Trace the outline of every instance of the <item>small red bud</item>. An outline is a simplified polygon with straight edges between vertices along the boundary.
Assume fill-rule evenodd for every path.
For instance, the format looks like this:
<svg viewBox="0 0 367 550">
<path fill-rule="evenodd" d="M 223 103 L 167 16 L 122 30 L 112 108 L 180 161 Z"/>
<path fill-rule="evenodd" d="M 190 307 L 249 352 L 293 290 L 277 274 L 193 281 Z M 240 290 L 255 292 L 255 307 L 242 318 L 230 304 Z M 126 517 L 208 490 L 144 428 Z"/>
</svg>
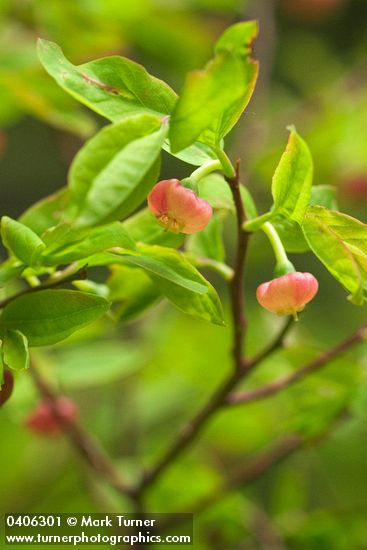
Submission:
<svg viewBox="0 0 367 550">
<path fill-rule="evenodd" d="M 61 434 L 61 428 L 60 421 L 49 401 L 41 401 L 30 414 L 26 420 L 26 426 L 32 431 L 40 435 L 51 436 L 55 436 Z M 66 422 L 68 421 L 72 422 L 78 417 L 78 411 L 75 403 L 68 398 L 63 396 L 60 396 L 57 401 L 57 408 L 58 412 Z"/>
<path fill-rule="evenodd" d="M 0 389 L 0 406 L 4 405 L 6 401 L 10 398 L 11 395 L 13 390 L 14 380 L 13 375 L 9 370 L 5 369 L 3 375 L 4 379 L 3 384 Z"/>
<path fill-rule="evenodd" d="M 261 306 L 270 311 L 279 315 L 292 315 L 296 317 L 297 313 L 303 310 L 306 304 L 313 299 L 318 290 L 318 282 L 312 274 L 308 273 L 293 272 L 267 282 L 260 285 L 257 289 L 256 293 L 257 299 Z"/>
<path fill-rule="evenodd" d="M 179 180 L 174 179 L 160 181 L 156 184 L 148 196 L 148 207 L 155 216 L 158 222 L 166 229 L 172 232 L 177 233 L 193 234 L 204 229 L 211 219 L 212 213 L 212 208 L 208 202 L 198 197 L 192 190 L 182 186 Z"/>
<path fill-rule="evenodd" d="M 367 197 L 367 173 L 358 173 L 345 178 L 340 185 L 341 195 L 346 199 L 357 202 L 360 201 L 365 201 Z"/>
</svg>

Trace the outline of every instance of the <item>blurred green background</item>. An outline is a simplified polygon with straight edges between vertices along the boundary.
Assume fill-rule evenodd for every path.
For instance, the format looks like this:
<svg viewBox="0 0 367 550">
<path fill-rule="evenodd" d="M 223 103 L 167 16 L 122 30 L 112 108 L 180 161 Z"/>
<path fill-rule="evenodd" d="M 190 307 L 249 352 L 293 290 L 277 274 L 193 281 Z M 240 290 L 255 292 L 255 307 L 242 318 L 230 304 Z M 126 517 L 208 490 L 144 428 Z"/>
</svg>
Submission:
<svg viewBox="0 0 367 550">
<path fill-rule="evenodd" d="M 264 212 L 270 201 L 269 191 L 272 174 L 287 138 L 286 126 L 294 123 L 311 148 L 315 163 L 315 183 L 335 185 L 340 209 L 367 222 L 367 1 L 361 0 L 0 0 L 0 213 L 17 217 L 32 203 L 64 185 L 69 164 L 85 139 L 104 123 L 61 91 L 37 61 L 35 46 L 37 36 L 57 41 L 74 64 L 111 54 L 123 54 L 145 65 L 147 69 L 179 90 L 187 71 L 201 66 L 209 59 L 213 42 L 228 25 L 243 19 L 259 18 L 261 31 L 254 50 L 262 65 L 255 97 L 227 143 L 231 158 L 242 157 L 242 175 Z M 147 510 L 171 512 L 189 509 L 194 500 L 213 490 L 226 473 L 284 434 L 298 432 L 309 437 L 320 433 L 347 403 L 350 414 L 326 439 L 307 447 L 273 469 L 249 488 L 236 490 L 195 521 L 195 549 L 228 549 L 367 550 L 367 444 L 366 346 L 362 345 L 324 370 L 275 397 L 262 402 L 220 413 L 204 432 L 202 438 L 166 473 L 148 495 Z M 230 320 L 224 330 L 187 317 L 162 304 L 139 321 L 128 324 L 99 323 L 50 350 L 37 351 L 36 357 L 44 372 L 79 403 L 82 423 L 103 442 L 125 475 L 133 479 L 142 467 L 150 464 L 164 451 L 182 423 L 196 411 L 232 367 L 228 356 L 231 335 Z M 26 372 L 17 378 L 15 395 L 0 412 L 0 512 L 39 512 L 129 511 L 129 506 L 85 468 L 65 439 L 36 437 L 24 428 L 24 419 L 39 398 Z M 318 262 L 309 255 L 293 255 L 297 270 L 314 272 L 320 282 L 320 292 L 289 337 L 287 348 L 264 363 L 245 385 L 249 388 L 291 371 L 319 352 L 353 331 L 366 317 L 366 309 L 350 305 L 345 293 Z M 249 320 L 248 351 L 254 354 L 280 326 L 282 321 L 259 309 L 253 295 L 258 284 L 272 277 L 273 260 L 263 235 L 256 235 L 251 242 L 247 275 L 246 296 Z M 188 176 L 190 167 L 165 154 L 162 177 Z M 233 248 L 233 228 L 229 223 L 226 238 L 230 255 Z M 227 304 L 223 282 L 212 279 Z"/>
</svg>

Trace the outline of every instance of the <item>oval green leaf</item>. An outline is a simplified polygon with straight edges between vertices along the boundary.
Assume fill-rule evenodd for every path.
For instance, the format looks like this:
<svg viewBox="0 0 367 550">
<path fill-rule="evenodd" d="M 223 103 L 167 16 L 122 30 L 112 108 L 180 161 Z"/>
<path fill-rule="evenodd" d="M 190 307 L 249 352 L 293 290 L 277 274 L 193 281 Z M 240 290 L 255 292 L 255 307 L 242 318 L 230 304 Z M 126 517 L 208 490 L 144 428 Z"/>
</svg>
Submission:
<svg viewBox="0 0 367 550">
<path fill-rule="evenodd" d="M 351 300 L 360 306 L 364 300 L 364 291 L 367 287 L 367 225 L 345 214 L 329 210 L 323 207 L 315 206 L 309 208 L 302 224 L 303 233 L 311 249 L 329 271 L 351 294 Z"/>
<path fill-rule="evenodd" d="M 61 225 L 52 230 L 45 233 L 44 238 L 47 246 L 42 255 L 42 259 L 43 265 L 59 265 L 81 260 L 97 253 L 115 247 L 121 247 L 132 251 L 135 247 L 135 243 L 121 223 L 117 222 L 92 228 L 75 228 L 67 224 Z"/>
<path fill-rule="evenodd" d="M 224 325 L 221 303 L 217 293 L 214 288 L 181 253 L 171 249 L 158 246 L 138 245 L 139 255 L 124 256 L 120 258 L 136 266 L 143 268 L 156 285 L 159 291 L 169 300 L 180 309 L 186 313 L 219 325 Z"/>
<path fill-rule="evenodd" d="M 4 336 L 2 349 L 3 353 L 3 360 L 5 365 L 14 370 L 23 370 L 29 367 L 29 354 L 27 338 L 19 330 L 7 330 Z"/>
<path fill-rule="evenodd" d="M 38 44 L 38 55 L 41 62 L 47 71 L 65 91 L 69 93 L 76 99 L 91 109 L 112 121 L 116 121 L 130 115 L 149 112 L 162 115 L 171 113 L 177 97 L 174 91 L 165 83 L 149 74 L 144 67 L 126 58 L 117 56 L 107 57 L 76 66 L 69 62 L 58 45 L 50 41 L 39 39 Z"/>
<path fill-rule="evenodd" d="M 157 164 L 162 146 L 167 132 L 166 124 L 162 124 L 160 119 L 152 115 L 138 115 L 104 128 L 83 147 L 74 160 L 69 175 L 69 185 L 71 193 L 71 201 L 70 210 L 72 217 L 77 219 L 78 225 L 83 226 L 93 225 L 124 218 L 136 209 L 145 198 L 156 180 L 158 171 Z M 72 213 L 75 208 L 76 212 Z"/>
<path fill-rule="evenodd" d="M 274 201 L 273 213 L 280 214 L 287 218 L 302 224 L 303 217 L 310 202 L 313 173 L 313 163 L 311 154 L 305 142 L 297 133 L 293 128 L 291 131 L 287 145 L 274 174 L 272 184 L 272 193 Z"/>
<path fill-rule="evenodd" d="M 30 346 L 41 346 L 53 344 L 68 337 L 77 330 L 87 325 L 102 316 L 109 309 L 109 303 L 104 299 L 91 294 L 72 290 L 50 289 L 26 294 L 17 298 L 5 307 L 0 317 L 0 334 L 10 330 L 18 330 L 27 338 Z"/>
<path fill-rule="evenodd" d="M 27 265 L 32 266 L 38 262 L 40 255 L 45 248 L 45 244 L 36 233 L 33 232 L 30 228 L 23 224 L 4 215 L 1 220 L 1 234 L 2 240 L 6 248 L 20 260 Z"/>
</svg>

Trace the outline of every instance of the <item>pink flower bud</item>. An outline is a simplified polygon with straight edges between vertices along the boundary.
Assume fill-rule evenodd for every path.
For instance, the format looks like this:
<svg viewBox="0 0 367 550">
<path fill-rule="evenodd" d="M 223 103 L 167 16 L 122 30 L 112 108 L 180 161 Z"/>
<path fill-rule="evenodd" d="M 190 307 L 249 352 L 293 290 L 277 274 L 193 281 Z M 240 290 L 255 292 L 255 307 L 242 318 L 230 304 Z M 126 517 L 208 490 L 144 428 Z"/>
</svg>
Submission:
<svg viewBox="0 0 367 550">
<path fill-rule="evenodd" d="M 14 381 L 12 373 L 8 370 L 4 370 L 4 379 L 3 384 L 0 389 L 0 406 L 4 405 L 6 401 L 10 398 L 11 394 L 12 394 Z"/>
<path fill-rule="evenodd" d="M 39 435 L 54 436 L 61 434 L 61 424 L 58 415 L 56 415 L 51 404 L 47 401 L 41 401 L 32 412 L 31 412 L 26 421 L 27 428 Z M 57 408 L 58 412 L 66 422 L 71 422 L 75 420 L 79 414 L 75 403 L 66 397 L 62 396 L 57 400 Z"/>
<path fill-rule="evenodd" d="M 182 186 L 179 180 L 174 179 L 160 181 L 156 184 L 148 196 L 148 204 L 149 208 L 161 225 L 168 230 L 175 233 L 193 234 L 204 229 L 211 219 L 212 213 L 212 208 L 208 202 L 200 198 L 191 190 Z"/>
<path fill-rule="evenodd" d="M 318 290 L 318 282 L 312 274 L 308 273 L 293 272 L 267 282 L 260 285 L 257 289 L 256 293 L 257 299 L 261 306 L 270 311 L 279 315 L 292 315 L 296 317 L 296 314 L 304 309 L 305 305 L 315 296 Z"/>
</svg>

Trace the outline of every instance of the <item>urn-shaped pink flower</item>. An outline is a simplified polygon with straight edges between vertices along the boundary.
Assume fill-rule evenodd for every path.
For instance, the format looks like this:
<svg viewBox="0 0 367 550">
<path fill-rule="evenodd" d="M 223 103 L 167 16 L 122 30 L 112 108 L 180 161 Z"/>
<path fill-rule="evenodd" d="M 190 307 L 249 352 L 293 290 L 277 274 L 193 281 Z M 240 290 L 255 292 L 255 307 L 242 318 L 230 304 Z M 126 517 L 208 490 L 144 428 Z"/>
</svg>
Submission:
<svg viewBox="0 0 367 550">
<path fill-rule="evenodd" d="M 149 208 L 156 218 L 159 223 L 166 229 L 172 232 L 177 233 L 193 234 L 204 229 L 210 221 L 212 214 L 212 208 L 208 202 L 198 197 L 192 190 L 182 186 L 179 180 L 174 179 L 164 180 L 157 183 L 149 194 L 147 199 Z"/>
<path fill-rule="evenodd" d="M 48 401 L 40 401 L 35 408 L 30 414 L 26 420 L 26 427 L 38 435 L 51 436 L 58 436 L 61 432 L 61 423 L 59 418 L 59 414 L 65 422 L 72 422 L 78 417 L 78 410 L 74 402 L 66 397 L 62 396 L 57 399 L 57 407 L 58 415 L 56 415 L 51 405 Z"/>
<path fill-rule="evenodd" d="M 318 282 L 314 276 L 309 273 L 293 272 L 267 282 L 260 285 L 257 289 L 256 293 L 257 299 L 261 306 L 270 311 L 279 315 L 292 315 L 296 317 L 297 313 L 303 310 L 305 306 L 316 294 L 318 290 Z"/>
</svg>

